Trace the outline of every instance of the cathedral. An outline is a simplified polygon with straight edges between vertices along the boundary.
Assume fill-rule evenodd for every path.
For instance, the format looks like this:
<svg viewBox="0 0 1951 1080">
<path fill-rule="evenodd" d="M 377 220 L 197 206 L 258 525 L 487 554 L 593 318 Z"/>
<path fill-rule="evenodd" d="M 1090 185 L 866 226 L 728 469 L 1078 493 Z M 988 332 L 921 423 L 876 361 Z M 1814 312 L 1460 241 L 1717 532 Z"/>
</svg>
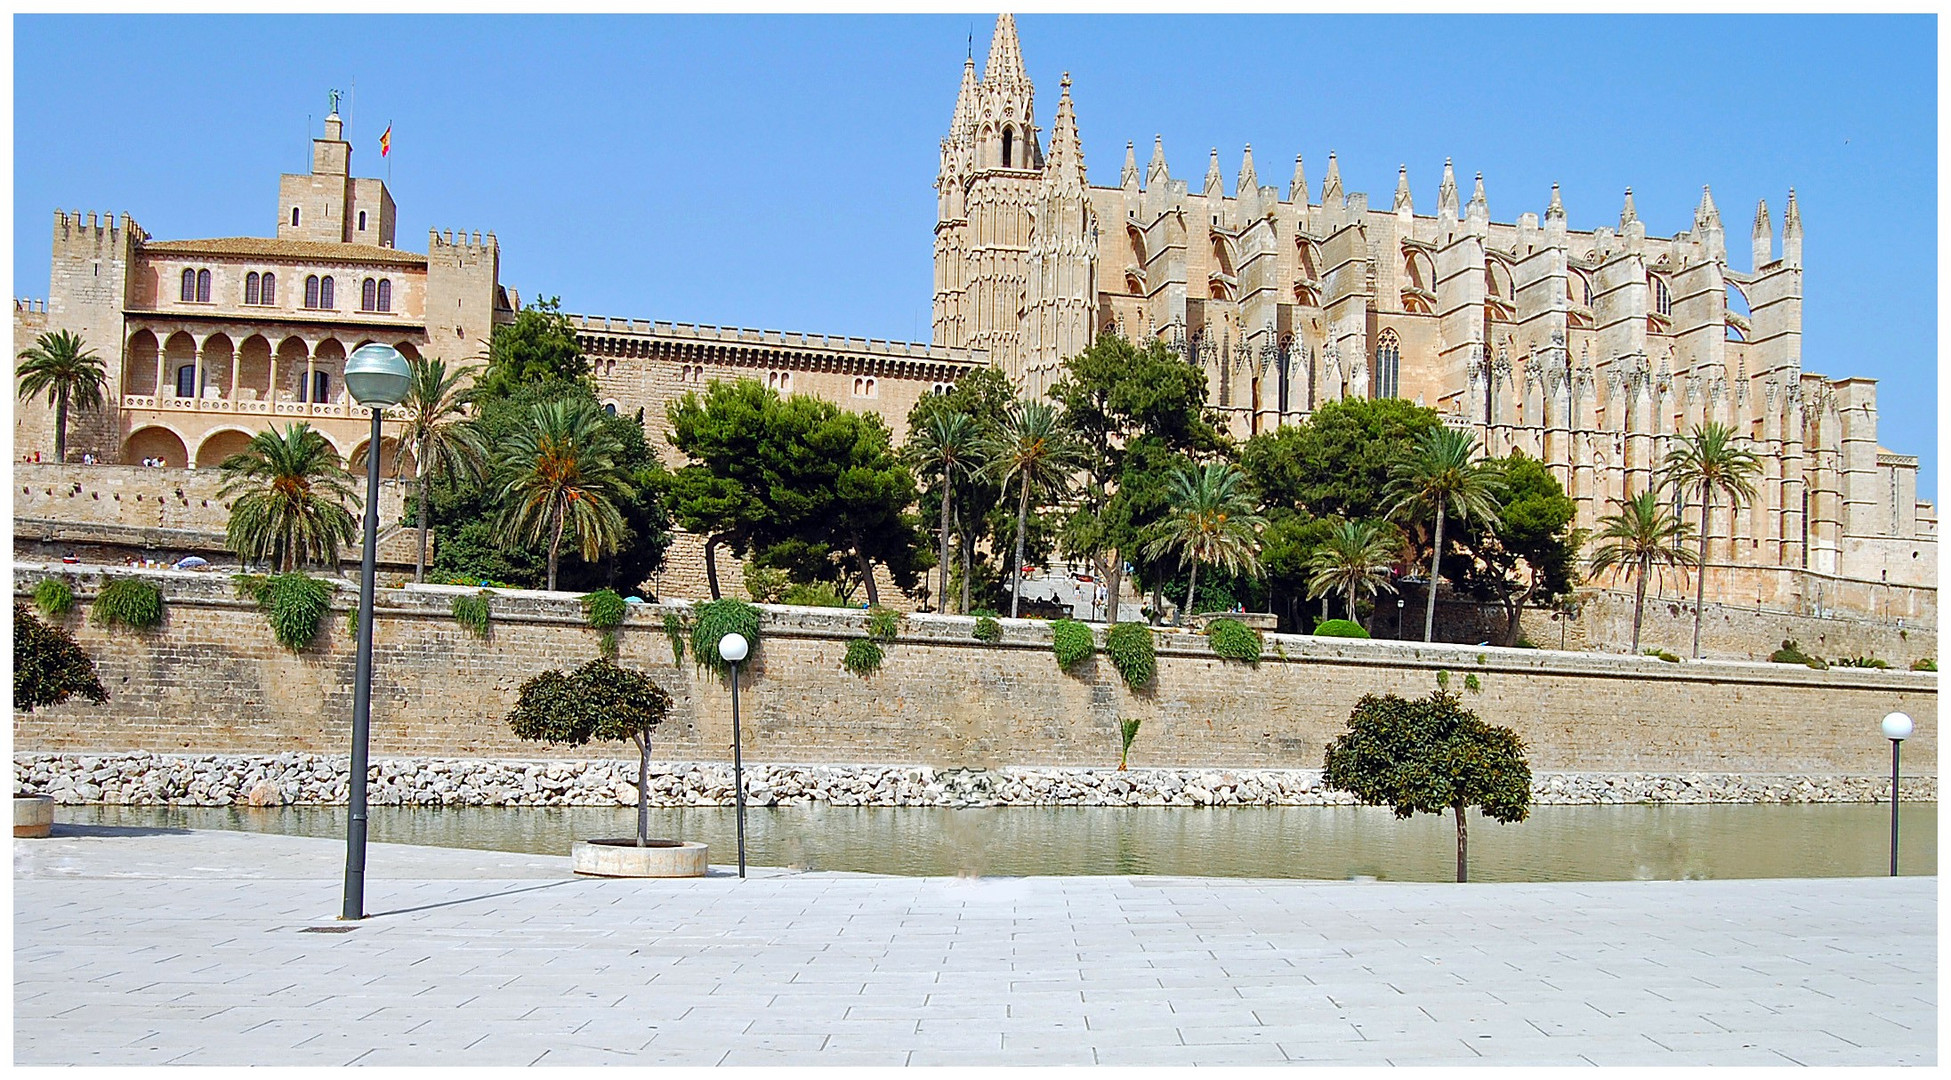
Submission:
<svg viewBox="0 0 1951 1080">
<path fill-rule="evenodd" d="M 1433 214 L 1418 212 L 1403 169 L 1388 208 L 1344 187 L 1332 152 L 1313 190 L 1297 156 L 1286 191 L 1260 180 L 1252 147 L 1245 148 L 1230 194 L 1215 148 L 1198 191 L 1173 176 L 1158 138 L 1144 167 L 1128 141 L 1118 187 L 1092 186 L 1066 75 L 1045 144 L 1013 17 L 1000 16 L 981 76 L 967 60 L 939 160 L 932 337 L 937 345 L 981 351 L 1029 393 L 1045 392 L 1065 362 L 1102 333 L 1166 342 L 1208 373 L 1210 400 L 1237 439 L 1302 421 L 1321 404 L 1353 397 L 1410 399 L 1475 434 L 1491 455 L 1521 451 L 1548 464 L 1579 508 L 1578 525 L 1589 528 L 1619 500 L 1647 488 L 1673 439 L 1709 419 L 1732 426 L 1765 462 L 1756 500 L 1732 520 L 1718 513 L 1710 530 L 1709 591 L 1729 602 L 1776 603 L 1801 594 L 1807 575 L 1926 587 L 1935 584 L 1935 509 L 1916 498 L 1917 459 L 1878 445 L 1875 381 L 1805 372 L 1800 358 L 1803 228 L 1793 189 L 1781 205 L 1780 233 L 1765 201 L 1754 210 L 1751 272 L 1730 267 L 1723 216 L 1705 186 L 1687 231 L 1652 237 L 1626 190 L 1616 226 L 1573 230 L 1555 185 L 1542 209 L 1494 223 L 1481 174 L 1465 196 L 1447 160 Z"/>
</svg>

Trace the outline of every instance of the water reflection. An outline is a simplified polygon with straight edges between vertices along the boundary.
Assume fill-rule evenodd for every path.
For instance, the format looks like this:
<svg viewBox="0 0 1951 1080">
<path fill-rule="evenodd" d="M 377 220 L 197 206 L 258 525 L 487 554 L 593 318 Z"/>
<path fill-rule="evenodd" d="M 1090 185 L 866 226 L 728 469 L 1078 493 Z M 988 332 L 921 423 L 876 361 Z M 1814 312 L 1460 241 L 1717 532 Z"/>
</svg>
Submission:
<svg viewBox="0 0 1951 1080">
<path fill-rule="evenodd" d="M 749 810 L 748 851 L 753 865 L 916 875 L 1136 874 L 1441 881 L 1455 873 L 1452 819 L 1427 816 L 1398 821 L 1386 809 L 1365 807 L 1183 808 L 870 808 L 800 806 Z M 1522 824 L 1506 826 L 1472 814 L 1469 831 L 1472 880 L 1511 881 L 1865 876 L 1887 873 L 1888 805 L 1541 806 Z M 371 808 L 372 841 L 566 855 L 573 839 L 634 833 L 632 808 Z M 62 807 L 62 822 L 249 830 L 326 837 L 344 836 L 345 808 L 274 808 Z M 652 834 L 711 844 L 714 863 L 734 861 L 734 811 L 716 807 L 652 809 Z M 1902 872 L 1927 875 L 1936 873 L 1936 804 L 1908 804 L 1902 809 Z"/>
</svg>

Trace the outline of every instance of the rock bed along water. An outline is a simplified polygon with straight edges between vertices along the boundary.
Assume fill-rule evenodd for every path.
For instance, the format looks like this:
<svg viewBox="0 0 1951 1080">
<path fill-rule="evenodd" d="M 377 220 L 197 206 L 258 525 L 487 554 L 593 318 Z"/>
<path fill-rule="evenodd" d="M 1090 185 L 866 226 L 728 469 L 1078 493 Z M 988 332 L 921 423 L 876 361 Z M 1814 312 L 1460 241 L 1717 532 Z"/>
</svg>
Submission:
<svg viewBox="0 0 1951 1080">
<path fill-rule="evenodd" d="M 749 809 L 748 858 L 751 864 L 906 875 L 1142 875 L 1443 881 L 1454 875 L 1455 827 L 1448 815 L 1397 820 L 1387 809 L 1349 806 L 1213 808 L 1003 807 L 965 808 L 799 806 Z M 1502 825 L 1472 813 L 1469 823 L 1471 877 L 1477 882 L 1874 876 L 1888 873 L 1889 804 L 1695 805 L 1537 806 L 1523 824 Z M 575 839 L 633 835 L 635 811 L 624 807 L 436 808 L 374 806 L 369 820 L 372 841 L 565 855 Z M 345 807 L 194 807 L 89 805 L 59 807 L 57 823 L 244 830 L 334 838 L 345 836 Z M 735 811 L 722 807 L 652 808 L 651 835 L 705 841 L 716 865 L 735 862 Z M 1901 871 L 1908 876 L 1936 873 L 1936 804 L 1905 803 L 1901 812 Z"/>
</svg>

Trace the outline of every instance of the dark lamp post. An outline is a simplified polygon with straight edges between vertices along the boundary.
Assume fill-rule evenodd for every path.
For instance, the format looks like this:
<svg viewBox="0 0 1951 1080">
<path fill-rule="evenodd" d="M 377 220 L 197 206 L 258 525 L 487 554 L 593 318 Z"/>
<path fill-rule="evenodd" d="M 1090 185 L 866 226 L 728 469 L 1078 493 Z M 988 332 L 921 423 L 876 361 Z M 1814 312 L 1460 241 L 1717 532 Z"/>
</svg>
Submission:
<svg viewBox="0 0 1951 1080">
<path fill-rule="evenodd" d="M 733 728 L 734 780 L 737 826 L 738 870 L 741 880 L 746 876 L 745 803 L 742 778 L 742 755 L 739 704 L 739 666 L 748 654 L 748 643 L 742 635 L 730 632 L 721 638 L 718 647 L 720 657 L 730 665 Z"/>
<path fill-rule="evenodd" d="M 378 500 L 383 410 L 404 400 L 412 374 L 406 360 L 391 345 L 368 344 L 353 351 L 343 372 L 347 389 L 357 404 L 371 411 L 371 435 L 367 447 L 367 488 L 364 509 L 363 546 L 349 785 L 349 811 L 345 881 L 341 920 L 357 920 L 365 917 L 363 906 L 367 831 L 366 791 L 371 697 L 374 585 L 376 562 Z"/>
<path fill-rule="evenodd" d="M 1914 729 L 1913 721 L 1908 715 L 1901 712 L 1892 712 L 1884 717 L 1881 724 L 1882 734 L 1891 741 L 1892 751 L 1890 862 L 1890 876 L 1898 876 L 1898 823 L 1900 750 L 1902 741 L 1911 735 Z"/>
</svg>

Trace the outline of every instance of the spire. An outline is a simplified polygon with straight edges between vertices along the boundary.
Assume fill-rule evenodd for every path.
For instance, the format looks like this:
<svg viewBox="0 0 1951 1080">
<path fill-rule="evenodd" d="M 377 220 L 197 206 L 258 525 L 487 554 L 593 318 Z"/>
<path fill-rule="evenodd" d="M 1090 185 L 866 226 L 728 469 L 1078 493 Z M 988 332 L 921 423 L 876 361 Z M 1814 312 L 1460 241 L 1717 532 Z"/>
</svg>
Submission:
<svg viewBox="0 0 1951 1080">
<path fill-rule="evenodd" d="M 1243 196 L 1250 192 L 1257 191 L 1258 185 L 1251 147 L 1250 143 L 1245 146 L 1242 163 L 1236 184 L 1236 195 Z"/>
<path fill-rule="evenodd" d="M 1050 149 L 1045 161 L 1046 177 L 1067 178 L 1061 170 L 1073 170 L 1080 180 L 1084 175 L 1084 163 L 1073 106 L 1069 92 L 1070 76 L 1066 71 L 1061 80 L 1060 98 L 1051 128 Z"/>
<path fill-rule="evenodd" d="M 1308 189 L 1304 171 L 1302 156 L 1297 154 L 1289 191 L 1289 202 L 1304 207 L 1308 202 Z"/>
<path fill-rule="evenodd" d="M 1442 181 L 1439 190 L 1438 215 L 1442 217 L 1446 216 L 1452 219 L 1460 217 L 1459 197 L 1451 158 L 1445 158 Z"/>
<path fill-rule="evenodd" d="M 976 76 L 972 58 L 966 58 L 951 125 L 950 136 L 954 138 L 973 128 L 975 119 Z"/>
<path fill-rule="evenodd" d="M 1413 213 L 1413 205 L 1407 173 L 1406 164 L 1400 164 L 1398 174 L 1398 181 L 1394 197 L 1393 210 L 1399 213 L 1407 211 Z"/>
<path fill-rule="evenodd" d="M 1343 200 L 1343 192 L 1336 154 L 1331 149 L 1321 201 L 1324 206 L 1339 206 Z"/>
<path fill-rule="evenodd" d="M 1210 197 L 1223 196 L 1223 179 L 1220 169 L 1216 146 L 1209 153 L 1209 165 L 1205 178 L 1205 193 Z"/>
<path fill-rule="evenodd" d="M 1476 172 L 1472 198 L 1466 208 L 1467 216 L 1488 221 L 1487 202 L 1482 174 Z"/>
<path fill-rule="evenodd" d="M 1553 182 L 1551 193 L 1545 216 L 1547 220 L 1563 222 L 1566 216 L 1561 197 L 1559 184 Z"/>
<path fill-rule="evenodd" d="M 1784 210 L 1783 243 L 1782 260 L 1790 266 L 1799 268 L 1802 263 L 1803 241 L 1803 228 L 1794 189 L 1790 188 Z"/>
<path fill-rule="evenodd" d="M 1146 185 L 1148 189 L 1155 184 L 1164 183 L 1170 179 L 1165 156 L 1162 145 L 1162 135 L 1155 135 L 1154 150 L 1147 168 Z"/>
<path fill-rule="evenodd" d="M 993 35 L 991 48 L 983 72 L 983 81 L 1021 81 L 1026 79 L 1013 15 L 1005 13 L 998 16 Z"/>
<path fill-rule="evenodd" d="M 1752 269 L 1758 269 L 1773 261 L 1773 227 L 1766 202 L 1763 198 L 1758 204 L 1752 232 L 1752 250 L 1753 256 Z"/>
<path fill-rule="evenodd" d="M 1721 223 L 1718 210 L 1711 196 L 1711 187 L 1704 185 L 1701 201 L 1696 211 L 1696 225 L 1719 228 Z"/>
<path fill-rule="evenodd" d="M 1128 140 L 1126 155 L 1120 182 L 1120 187 L 1136 187 L 1139 182 L 1139 174 L 1135 158 L 1135 144 Z"/>
<path fill-rule="evenodd" d="M 1620 218 L 1620 228 L 1622 232 L 1627 225 L 1638 220 L 1635 207 L 1631 187 L 1626 187 L 1624 195 L 1624 200 Z"/>
</svg>

